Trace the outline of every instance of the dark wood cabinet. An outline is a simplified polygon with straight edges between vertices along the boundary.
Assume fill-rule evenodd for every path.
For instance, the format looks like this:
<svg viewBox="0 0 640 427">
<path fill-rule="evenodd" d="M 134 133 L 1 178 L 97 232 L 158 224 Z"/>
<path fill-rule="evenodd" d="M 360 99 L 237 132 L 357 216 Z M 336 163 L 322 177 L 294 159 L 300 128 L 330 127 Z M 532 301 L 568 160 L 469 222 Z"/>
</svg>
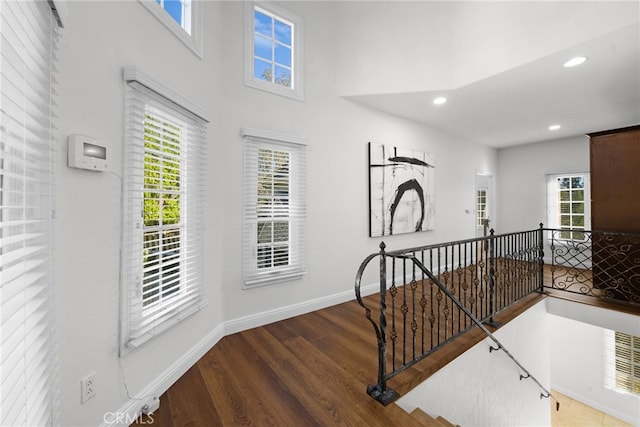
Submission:
<svg viewBox="0 0 640 427">
<path fill-rule="evenodd" d="M 593 285 L 602 292 L 602 297 L 625 301 L 640 301 L 640 238 L 622 233 L 640 233 L 640 125 L 628 128 L 590 134 L 591 216 L 592 234 Z"/>
<path fill-rule="evenodd" d="M 640 232 L 640 125 L 635 127 L 606 132 L 590 134 L 591 213 L 592 225 L 593 230 L 624 232 Z"/>
</svg>

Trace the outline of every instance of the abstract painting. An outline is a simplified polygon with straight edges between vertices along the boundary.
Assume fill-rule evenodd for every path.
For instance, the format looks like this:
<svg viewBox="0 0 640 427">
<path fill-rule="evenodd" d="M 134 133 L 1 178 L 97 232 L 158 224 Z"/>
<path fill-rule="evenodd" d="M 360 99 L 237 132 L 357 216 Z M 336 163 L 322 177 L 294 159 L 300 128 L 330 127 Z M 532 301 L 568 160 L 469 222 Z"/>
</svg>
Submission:
<svg viewBox="0 0 640 427">
<path fill-rule="evenodd" d="M 384 236 L 424 231 L 435 229 L 435 198 L 434 191 L 435 161 L 433 155 L 414 150 L 394 146 L 369 143 L 369 165 L 370 237 Z"/>
</svg>

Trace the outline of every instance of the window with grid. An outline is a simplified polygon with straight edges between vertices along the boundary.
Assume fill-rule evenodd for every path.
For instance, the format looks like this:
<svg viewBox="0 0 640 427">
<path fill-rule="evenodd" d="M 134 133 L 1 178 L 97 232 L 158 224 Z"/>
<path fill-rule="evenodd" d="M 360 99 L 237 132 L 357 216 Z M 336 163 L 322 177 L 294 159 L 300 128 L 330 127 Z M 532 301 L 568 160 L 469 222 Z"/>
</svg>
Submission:
<svg viewBox="0 0 640 427">
<path fill-rule="evenodd" d="M 590 221 L 589 215 L 590 209 L 589 174 L 564 174 L 562 175 L 552 175 L 548 176 L 548 205 L 549 210 L 548 223 L 551 228 L 556 228 L 567 231 L 561 231 L 557 237 L 561 239 L 570 240 L 584 240 L 586 235 L 578 230 L 585 230 Z"/>
<path fill-rule="evenodd" d="M 298 278 L 305 273 L 304 254 L 305 184 L 305 150 L 303 145 L 265 138 L 260 131 L 245 132 L 245 223 L 244 254 L 245 286 L 254 286 Z"/>
<path fill-rule="evenodd" d="M 247 2 L 247 26 L 246 49 L 245 84 L 254 87 L 297 99 L 303 99 L 302 86 L 302 44 L 301 35 L 302 19 L 291 12 L 273 3 L 259 3 Z"/>
<path fill-rule="evenodd" d="M 191 34 L 191 0 L 155 0 L 158 5 L 182 28 L 189 34 Z"/>
<path fill-rule="evenodd" d="M 281 86 L 291 87 L 293 74 L 293 24 L 259 7 L 254 7 L 254 78 L 261 79 Z"/>
<path fill-rule="evenodd" d="M 488 218 L 487 213 L 487 189 L 477 189 L 477 198 L 476 202 L 477 210 L 477 222 L 478 220 L 477 227 L 484 227 L 484 221 Z"/>
<path fill-rule="evenodd" d="M 640 337 L 638 337 L 620 332 L 615 332 L 615 385 L 617 389 L 640 395 Z"/>
<path fill-rule="evenodd" d="M 138 79 L 139 72 L 125 72 L 126 88 L 126 132 L 122 267 L 122 310 L 121 353 L 125 353 L 173 325 L 202 307 L 201 275 L 203 182 L 203 171 L 205 120 L 164 95 L 168 90 L 157 90 L 145 85 L 149 80 L 145 77 Z"/>
<path fill-rule="evenodd" d="M 201 18 L 199 12 L 199 2 L 191 0 L 139 0 L 140 3 L 160 22 L 179 39 L 199 56 L 202 56 Z"/>
</svg>

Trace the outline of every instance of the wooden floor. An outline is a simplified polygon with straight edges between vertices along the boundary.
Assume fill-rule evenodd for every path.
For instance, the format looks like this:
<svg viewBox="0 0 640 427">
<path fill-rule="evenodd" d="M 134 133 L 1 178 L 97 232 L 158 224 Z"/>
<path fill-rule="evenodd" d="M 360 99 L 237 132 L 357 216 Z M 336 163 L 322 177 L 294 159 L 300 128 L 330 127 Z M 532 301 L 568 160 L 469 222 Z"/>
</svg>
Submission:
<svg viewBox="0 0 640 427">
<path fill-rule="evenodd" d="M 561 411 L 556 411 L 554 406 L 555 402 L 551 399 L 551 427 L 633 427 L 632 425 L 582 403 L 552 389 L 552 394 L 561 403 Z"/>
<path fill-rule="evenodd" d="M 160 409 L 149 418 L 140 419 L 138 424 L 170 427 L 195 426 L 369 426 L 426 426 L 394 404 L 384 407 L 366 394 L 367 385 L 377 382 L 377 350 L 374 331 L 364 315 L 364 310 L 354 300 L 304 315 L 234 334 L 223 338 L 161 397 Z M 469 348 L 485 338 L 479 328 L 475 328 L 389 381 L 389 386 L 403 395 Z M 533 294 L 496 315 L 496 320 L 504 324 L 546 296 Z M 625 311 L 629 307 L 608 303 L 596 303 L 604 307 Z M 557 295 L 585 303 L 579 295 Z M 551 284 L 550 270 L 545 268 L 545 284 Z M 631 312 L 640 314 L 635 307 Z"/>
<path fill-rule="evenodd" d="M 364 316 L 364 309 L 352 301 L 261 327 L 226 336 L 169 389 L 160 399 L 160 409 L 153 414 L 152 419 L 141 419 L 139 425 L 149 424 L 152 420 L 154 426 L 364 426 L 422 426 L 420 422 L 394 404 L 384 407 L 365 394 L 367 385 L 376 382 L 377 364 L 377 351 L 373 329 Z M 470 347 L 484 338 L 481 332 L 476 328 L 391 380 L 388 384 L 402 395 Z M 501 313 L 496 320 L 506 322 L 545 297 L 535 294 Z"/>
</svg>

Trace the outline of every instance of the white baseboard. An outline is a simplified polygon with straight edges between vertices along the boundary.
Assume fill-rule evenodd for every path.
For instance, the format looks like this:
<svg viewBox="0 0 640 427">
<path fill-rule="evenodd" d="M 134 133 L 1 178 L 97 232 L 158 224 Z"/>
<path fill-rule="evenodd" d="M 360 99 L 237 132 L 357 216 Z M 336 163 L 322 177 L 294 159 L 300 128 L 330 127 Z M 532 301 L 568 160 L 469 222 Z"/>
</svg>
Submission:
<svg viewBox="0 0 640 427">
<path fill-rule="evenodd" d="M 229 335 L 238 332 L 286 319 L 352 300 L 354 297 L 354 291 L 350 290 L 335 294 L 275 309 L 242 317 L 225 322 L 225 335 Z M 377 283 L 360 288 L 362 295 L 368 295 L 377 292 L 379 287 Z"/>
<path fill-rule="evenodd" d="M 163 394 L 189 369 L 225 336 L 231 334 L 293 317 L 352 300 L 354 296 L 354 290 L 349 290 L 331 295 L 239 318 L 224 322 L 215 328 L 179 359 L 177 360 L 155 379 L 139 392 L 116 412 L 111 413 L 114 417 L 103 420 L 101 427 L 127 427 L 137 420 L 147 399 L 151 396 L 159 396 Z M 361 287 L 361 295 L 366 296 L 379 291 L 378 283 Z"/>
<path fill-rule="evenodd" d="M 179 359 L 172 364 L 160 375 L 139 392 L 116 412 L 109 413 L 110 416 L 105 415 L 101 427 L 126 427 L 135 422 L 142 412 L 142 408 L 149 397 L 162 395 L 185 373 L 217 343 L 224 335 L 224 325 L 219 325 L 202 339 Z"/>
</svg>

